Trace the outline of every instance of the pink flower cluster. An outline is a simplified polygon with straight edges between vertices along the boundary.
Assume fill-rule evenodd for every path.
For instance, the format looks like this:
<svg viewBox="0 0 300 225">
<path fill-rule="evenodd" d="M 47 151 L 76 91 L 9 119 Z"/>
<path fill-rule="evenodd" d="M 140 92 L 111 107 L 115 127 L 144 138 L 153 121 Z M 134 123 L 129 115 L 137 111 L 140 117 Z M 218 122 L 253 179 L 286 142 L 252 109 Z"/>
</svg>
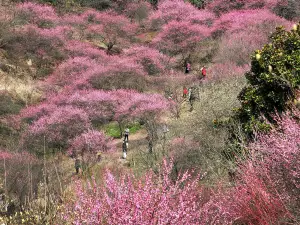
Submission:
<svg viewBox="0 0 300 225">
<path fill-rule="evenodd" d="M 38 4 L 30 2 L 26 2 L 18 5 L 17 10 L 18 8 L 18 13 L 25 14 L 29 17 L 29 22 L 37 24 L 37 23 L 44 22 L 59 23 L 60 19 L 57 15 L 53 7 L 45 5 Z"/>
<path fill-rule="evenodd" d="M 165 162 L 161 169 L 159 177 L 155 176 L 152 172 L 148 172 L 142 180 L 137 181 L 135 177 L 131 174 L 122 176 L 119 180 L 108 171 L 106 172 L 103 186 L 96 185 L 96 182 L 88 183 L 86 189 L 78 180 L 76 183 L 76 200 L 66 205 L 61 215 L 65 222 L 71 221 L 75 224 L 87 223 L 88 224 L 101 224 L 101 223 L 116 224 L 200 224 L 198 213 L 200 205 L 198 192 L 197 178 L 193 179 L 189 173 L 182 174 L 177 180 L 173 181 L 170 178 L 172 168 L 171 164 Z"/>
</svg>

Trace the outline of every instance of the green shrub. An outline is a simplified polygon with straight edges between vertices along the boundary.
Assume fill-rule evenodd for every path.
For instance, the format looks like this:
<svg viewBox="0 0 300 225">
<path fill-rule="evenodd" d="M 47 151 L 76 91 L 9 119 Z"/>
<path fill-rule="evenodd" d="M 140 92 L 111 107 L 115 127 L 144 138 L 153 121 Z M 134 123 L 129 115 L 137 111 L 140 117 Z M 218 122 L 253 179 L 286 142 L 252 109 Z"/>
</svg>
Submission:
<svg viewBox="0 0 300 225">
<path fill-rule="evenodd" d="M 109 136 L 115 138 L 120 138 L 121 136 L 121 132 L 123 132 L 123 130 L 121 131 L 119 126 L 117 122 L 113 122 L 104 126 L 105 133 Z M 134 134 L 135 133 L 139 130 L 141 129 L 141 127 L 140 123 L 136 122 L 135 122 L 128 124 L 128 127 L 130 131 L 130 134 Z"/>
<path fill-rule="evenodd" d="M 252 56 L 251 70 L 245 74 L 248 84 L 240 93 L 238 98 L 242 106 L 237 111 L 236 116 L 241 123 L 246 134 L 251 135 L 254 130 L 263 131 L 268 130 L 270 127 L 267 122 L 272 122 L 272 114 L 276 113 L 280 113 L 286 110 L 290 102 L 295 98 L 295 94 L 298 88 L 299 90 L 300 78 L 300 24 L 291 31 L 286 31 L 281 27 L 277 28 L 275 33 L 271 36 L 272 43 L 264 46 L 262 50 L 257 50 Z"/>
<path fill-rule="evenodd" d="M 296 0 L 287 0 L 285 3 L 281 2 L 279 2 L 273 10 L 276 14 L 288 20 L 293 20 L 297 18 L 300 18 L 300 1 Z"/>
<path fill-rule="evenodd" d="M 199 8 L 204 8 L 205 4 L 205 0 L 189 0 L 190 3 Z"/>
<path fill-rule="evenodd" d="M 91 84 L 93 88 L 98 89 L 108 90 L 123 89 L 133 89 L 143 93 L 147 87 L 147 81 L 145 76 L 131 72 L 124 71 L 122 72 L 117 72 L 104 75 L 102 74 L 93 76 L 89 81 Z"/>
<path fill-rule="evenodd" d="M 112 1 L 108 0 L 78 0 L 78 1 L 81 5 L 86 7 L 90 7 L 100 10 L 104 10 L 110 8 L 112 5 Z"/>
<path fill-rule="evenodd" d="M 10 114 L 18 114 L 21 109 L 24 105 L 24 104 L 13 99 L 8 93 L 4 92 L 0 92 L 0 117 L 1 115 Z"/>
</svg>

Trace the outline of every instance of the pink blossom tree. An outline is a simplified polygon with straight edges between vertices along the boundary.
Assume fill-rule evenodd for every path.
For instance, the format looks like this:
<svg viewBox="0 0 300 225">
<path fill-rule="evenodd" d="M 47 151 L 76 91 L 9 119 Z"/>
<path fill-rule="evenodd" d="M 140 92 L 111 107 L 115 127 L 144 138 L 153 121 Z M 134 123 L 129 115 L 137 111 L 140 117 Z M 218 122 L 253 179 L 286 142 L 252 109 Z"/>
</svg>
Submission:
<svg viewBox="0 0 300 225">
<path fill-rule="evenodd" d="M 234 183 L 234 187 L 229 189 L 221 189 L 215 193 L 208 203 L 204 207 L 202 211 L 204 213 L 203 218 L 210 218 L 205 222 L 210 224 L 213 220 L 223 224 L 234 223 L 257 224 L 275 224 L 288 222 L 291 223 L 299 223 L 299 176 L 300 172 L 299 161 L 299 129 L 299 121 L 289 115 L 284 115 L 281 119 L 276 118 L 278 127 L 273 129 L 270 134 L 261 134 L 257 136 L 257 141 L 250 144 L 250 155 L 248 159 L 240 162 L 233 178 Z M 297 119 L 299 116 L 299 109 L 292 113 Z M 210 215 L 207 213 L 214 212 Z"/>
<path fill-rule="evenodd" d="M 268 135 L 261 135 L 258 137 L 258 141 L 251 144 L 250 148 L 254 151 L 260 152 L 264 157 L 264 161 L 259 161 L 259 154 L 255 160 L 258 161 L 259 169 L 267 172 L 260 174 L 269 179 L 278 194 L 290 213 L 294 214 L 295 218 L 299 218 L 299 213 L 300 205 L 297 203 L 299 194 L 300 180 L 299 150 L 300 136 L 300 125 L 297 119 L 300 115 L 299 110 L 295 110 L 290 114 L 286 114 L 281 118 L 277 117 L 276 119 L 279 127 Z M 259 170 L 258 175 L 260 175 Z"/>
<path fill-rule="evenodd" d="M 158 36 L 153 40 L 153 44 L 159 49 L 163 52 L 168 54 L 172 56 L 180 54 L 185 58 L 196 48 L 197 44 L 202 40 L 206 38 L 210 35 L 210 29 L 204 26 L 194 25 L 188 22 L 177 22 L 173 21 L 175 22 L 171 22 L 164 26 L 162 32 L 158 34 Z"/>
<path fill-rule="evenodd" d="M 17 6 L 17 19 L 22 20 L 23 23 L 25 19 L 29 23 L 35 24 L 41 27 L 48 27 L 53 26 L 58 23 L 60 19 L 56 13 L 53 7 L 45 5 L 38 4 L 30 2 L 24 2 L 26 3 L 22 3 Z"/>
<path fill-rule="evenodd" d="M 174 182 L 170 178 L 172 168 L 171 164 L 165 162 L 161 169 L 161 174 L 158 178 L 151 171 L 145 175 L 143 180 L 136 181 L 136 178 L 131 174 L 122 176 L 119 180 L 112 174 L 108 171 L 105 175 L 104 186 L 97 185 L 95 182 L 87 184 L 87 189 L 78 181 L 75 183 L 77 192 L 75 201 L 68 202 L 65 206 L 62 213 L 62 221 L 75 224 L 79 224 L 84 221 L 90 224 L 99 224 L 103 223 L 114 224 L 181 224 L 201 224 L 198 214 L 200 206 L 197 179 L 193 179 L 188 172 L 181 174 Z"/>
<path fill-rule="evenodd" d="M 268 10 L 264 9 L 258 9 L 254 10 L 250 10 L 232 11 L 228 13 L 223 15 L 216 21 L 214 25 L 214 29 L 217 30 L 232 32 L 248 31 L 261 34 L 268 35 L 274 30 L 276 26 L 284 26 L 288 28 L 292 25 L 289 21 L 275 15 Z"/>
<path fill-rule="evenodd" d="M 149 14 L 151 11 L 151 5 L 147 2 L 142 1 L 138 2 L 131 2 L 128 4 L 127 5 L 124 11 L 127 16 L 132 19 L 133 19 L 141 24 L 147 19 Z"/>
<path fill-rule="evenodd" d="M 214 35 L 222 34 L 218 53 L 213 59 L 218 63 L 230 63 L 234 62 L 237 66 L 243 66 L 249 63 L 249 54 L 255 50 L 262 47 L 265 43 L 269 41 L 269 36 L 276 26 L 281 26 L 290 27 L 293 25 L 288 21 L 279 17 L 266 9 L 258 9 L 256 10 L 248 10 L 232 11 L 226 14 L 223 14 L 220 18 L 215 21 L 214 28 Z"/>
<path fill-rule="evenodd" d="M 86 11 L 83 15 L 92 22 L 86 29 L 85 33 L 93 38 L 98 39 L 106 45 L 108 54 L 112 52 L 112 48 L 116 45 L 124 44 L 129 43 L 136 31 L 137 27 L 134 23 L 132 23 L 125 17 L 117 14 L 111 11 L 107 12 L 100 13 L 95 11 Z"/>
<path fill-rule="evenodd" d="M 229 2 L 228 2 L 224 0 L 213 0 L 205 7 L 211 11 L 213 11 L 216 15 L 220 15 L 228 12 L 237 10 L 254 9 L 258 9 L 263 8 L 272 9 L 281 1 L 277 0 L 237 0 Z"/>
<path fill-rule="evenodd" d="M 72 156 L 80 156 L 82 159 L 82 163 L 86 165 L 85 166 L 89 167 L 91 162 L 96 162 L 97 158 L 96 156 L 98 152 L 99 153 L 107 152 L 113 150 L 115 146 L 112 145 L 111 140 L 110 138 L 106 137 L 104 133 L 94 130 L 88 130 L 70 141 L 70 146 L 68 149 L 68 153 Z"/>
<path fill-rule="evenodd" d="M 79 41 L 75 40 L 70 40 L 72 41 L 68 41 L 65 45 L 65 50 L 67 54 L 71 57 L 75 58 L 76 57 L 88 57 L 92 59 L 98 60 L 98 63 L 104 64 L 108 62 L 108 61 L 112 59 L 110 57 L 106 55 L 105 51 L 104 51 L 100 49 L 96 46 L 90 43 L 86 42 Z"/>
<path fill-rule="evenodd" d="M 97 61 L 93 60 L 88 57 L 75 57 L 67 60 L 61 63 L 55 70 L 47 79 L 47 83 L 54 84 L 62 86 L 69 84 L 70 85 L 71 84 L 76 80 L 83 77 L 83 74 L 85 74 L 85 78 L 89 72 L 89 71 L 93 70 L 94 72 L 95 68 L 103 68 L 99 65 Z"/>
<path fill-rule="evenodd" d="M 208 11 L 204 10 L 199 10 L 189 3 L 181 0 L 168 0 L 159 2 L 157 10 L 152 13 L 149 18 L 149 27 L 155 30 L 160 29 L 162 25 L 166 24 L 172 21 L 182 22 L 187 21 L 191 22 L 193 24 L 209 25 L 214 19 L 214 14 Z"/>
<path fill-rule="evenodd" d="M 121 89 L 131 89 L 140 91 L 144 91 L 147 86 L 147 80 L 146 75 L 142 68 L 142 66 L 136 63 L 131 59 L 126 57 L 122 59 L 118 57 L 115 57 L 112 62 L 111 62 L 103 68 L 95 69 L 88 80 L 92 87 L 96 89 L 112 90 Z"/>
<path fill-rule="evenodd" d="M 22 145 L 29 150 L 34 150 L 39 155 L 43 149 L 40 148 L 44 144 L 53 149 L 64 149 L 68 145 L 68 141 L 92 127 L 91 126 L 89 119 L 87 115 L 83 110 L 69 106 L 59 107 L 52 113 L 48 116 L 44 116 L 40 118 L 31 125 L 28 130 L 23 136 Z"/>
<path fill-rule="evenodd" d="M 152 48 L 141 46 L 135 46 L 128 49 L 124 50 L 126 57 L 129 57 L 137 63 L 141 64 L 143 67 L 144 71 L 148 73 L 148 75 L 156 75 L 164 71 L 172 62 L 172 60 L 168 57 L 164 55 L 157 50 Z"/>
</svg>

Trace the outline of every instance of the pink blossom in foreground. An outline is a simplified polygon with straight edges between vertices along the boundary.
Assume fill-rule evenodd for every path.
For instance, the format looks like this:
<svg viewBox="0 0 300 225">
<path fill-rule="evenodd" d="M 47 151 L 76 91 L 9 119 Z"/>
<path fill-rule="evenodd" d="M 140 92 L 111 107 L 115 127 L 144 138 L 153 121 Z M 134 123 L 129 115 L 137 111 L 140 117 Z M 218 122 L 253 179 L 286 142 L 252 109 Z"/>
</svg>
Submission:
<svg viewBox="0 0 300 225">
<path fill-rule="evenodd" d="M 299 159 L 300 127 L 299 121 L 290 117 L 290 115 L 284 115 L 281 119 L 277 118 L 278 128 L 273 130 L 270 134 L 262 134 L 258 136 L 258 140 L 250 145 L 251 153 L 248 160 L 240 162 L 234 176 L 234 186 L 226 190 L 222 190 L 216 191 L 210 200 L 204 207 L 203 213 L 205 212 L 204 218 L 210 218 L 206 223 L 212 223 L 212 221 L 218 221 L 222 224 L 237 222 L 248 224 L 280 224 L 288 221 L 292 224 L 299 222 L 299 211 L 300 207 L 299 202 L 300 172 Z M 296 110 L 292 113 L 299 118 L 299 111 Z"/>
<path fill-rule="evenodd" d="M 201 224 L 198 215 L 200 203 L 198 191 L 197 178 L 193 179 L 189 173 L 181 174 L 176 181 L 171 181 L 170 176 L 173 166 L 165 162 L 158 177 L 153 174 L 153 172 L 149 172 L 138 181 L 132 174 L 125 175 L 118 179 L 113 175 L 108 170 L 105 175 L 104 185 L 99 185 L 94 182 L 87 184 L 86 188 L 78 180 L 76 183 L 76 200 L 66 204 L 62 214 L 63 220 L 75 224 L 80 224 L 84 223 L 91 224 L 101 224 L 105 222 L 109 224 Z"/>
</svg>

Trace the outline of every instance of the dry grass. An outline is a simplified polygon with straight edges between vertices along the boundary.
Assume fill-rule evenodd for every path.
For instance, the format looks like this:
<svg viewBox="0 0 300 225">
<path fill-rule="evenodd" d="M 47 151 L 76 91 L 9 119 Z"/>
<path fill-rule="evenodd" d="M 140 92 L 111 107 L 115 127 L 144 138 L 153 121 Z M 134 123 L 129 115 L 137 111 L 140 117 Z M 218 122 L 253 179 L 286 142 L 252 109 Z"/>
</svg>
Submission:
<svg viewBox="0 0 300 225">
<path fill-rule="evenodd" d="M 199 143 L 201 147 L 183 152 L 178 163 L 179 169 L 198 169 L 203 172 L 207 172 L 207 180 L 211 181 L 213 180 L 217 180 L 227 174 L 227 171 L 230 166 L 227 161 L 225 161 L 222 155 L 222 151 L 227 147 L 226 142 L 228 138 L 228 130 L 224 127 L 214 127 L 214 120 L 223 121 L 227 121 L 232 114 L 232 109 L 240 104 L 237 99 L 238 92 L 240 92 L 245 83 L 245 79 L 243 77 L 224 80 L 220 82 L 205 83 L 200 86 L 200 101 L 195 102 L 193 111 L 189 112 L 189 107 L 187 103 L 184 102 L 181 117 L 177 120 L 173 120 L 170 125 L 170 131 L 169 138 L 178 137 L 184 137 Z"/>
<path fill-rule="evenodd" d="M 5 90 L 7 91 L 17 98 L 23 101 L 27 104 L 31 104 L 39 101 L 41 96 L 41 93 L 37 88 L 33 80 L 23 72 L 17 70 L 19 69 L 15 69 L 13 77 L 10 73 L 6 73 L 1 70 L 0 71 L 0 90 Z M 18 78 L 18 77 L 22 77 L 23 78 Z"/>
</svg>

